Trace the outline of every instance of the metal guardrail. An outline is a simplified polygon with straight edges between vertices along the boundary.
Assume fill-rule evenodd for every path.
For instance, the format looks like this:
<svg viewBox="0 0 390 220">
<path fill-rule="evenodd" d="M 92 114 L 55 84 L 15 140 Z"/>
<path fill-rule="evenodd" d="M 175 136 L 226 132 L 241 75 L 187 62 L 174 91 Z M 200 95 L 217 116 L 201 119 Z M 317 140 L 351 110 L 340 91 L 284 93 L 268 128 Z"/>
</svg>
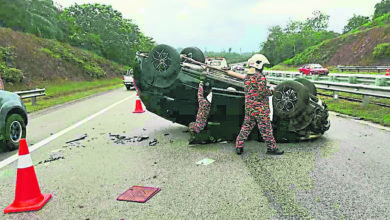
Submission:
<svg viewBox="0 0 390 220">
<path fill-rule="evenodd" d="M 340 65 L 336 67 L 343 72 L 345 70 L 354 70 L 358 72 L 360 72 L 362 70 L 370 70 L 377 71 L 378 73 L 383 70 L 384 71 L 386 71 L 390 66 L 340 66 Z"/>
<path fill-rule="evenodd" d="M 31 98 L 32 100 L 32 104 L 33 106 L 36 105 L 36 97 L 43 96 L 45 96 L 46 95 L 45 90 L 45 88 L 41 89 L 37 89 L 33 90 L 21 91 L 13 92 L 15 93 L 21 97 L 22 99 L 26 99 Z"/>
<path fill-rule="evenodd" d="M 305 78 L 311 81 L 315 84 L 317 88 L 333 91 L 333 98 L 337 101 L 339 96 L 338 93 L 342 92 L 360 95 L 364 96 L 362 104 L 364 107 L 368 105 L 370 96 L 390 99 L 390 77 L 382 75 L 374 75 L 352 74 L 330 74 L 327 76 L 320 76 L 316 75 L 312 76 L 303 75 L 299 73 L 295 72 L 279 71 L 264 71 L 265 74 L 269 82 L 278 84 L 279 83 L 286 80 L 293 80 L 297 78 Z"/>
</svg>

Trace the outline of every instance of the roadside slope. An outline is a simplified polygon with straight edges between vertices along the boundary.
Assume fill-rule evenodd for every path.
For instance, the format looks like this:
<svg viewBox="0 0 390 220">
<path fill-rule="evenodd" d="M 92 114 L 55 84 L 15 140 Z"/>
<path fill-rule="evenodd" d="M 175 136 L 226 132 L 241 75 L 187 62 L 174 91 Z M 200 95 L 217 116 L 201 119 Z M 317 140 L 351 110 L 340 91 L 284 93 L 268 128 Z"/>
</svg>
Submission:
<svg viewBox="0 0 390 220">
<path fill-rule="evenodd" d="M 324 41 L 321 43 L 307 49 L 293 58 L 284 62 L 284 64 L 291 65 L 299 65 L 307 63 L 319 63 L 326 66 L 349 65 L 389 65 L 390 61 L 389 51 L 390 37 L 390 14 L 387 15 L 354 30 L 346 34 L 341 35 L 336 38 Z M 378 49 L 387 50 L 378 55 Z"/>
<path fill-rule="evenodd" d="M 124 66 L 97 56 L 92 53 L 76 48 L 64 43 L 54 40 L 39 38 L 33 35 L 17 32 L 10 29 L 0 28 L 0 70 L 3 80 L 5 80 L 5 86 L 8 91 L 30 89 L 35 87 L 43 82 L 66 81 L 90 81 L 96 79 L 114 78 L 120 76 L 125 70 Z"/>
</svg>

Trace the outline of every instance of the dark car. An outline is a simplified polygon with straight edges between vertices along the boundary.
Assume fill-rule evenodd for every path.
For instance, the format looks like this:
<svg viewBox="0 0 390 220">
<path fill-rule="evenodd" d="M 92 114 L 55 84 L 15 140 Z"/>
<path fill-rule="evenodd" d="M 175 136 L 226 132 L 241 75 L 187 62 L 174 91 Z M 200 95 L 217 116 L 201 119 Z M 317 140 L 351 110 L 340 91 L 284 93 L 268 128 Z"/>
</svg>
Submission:
<svg viewBox="0 0 390 220">
<path fill-rule="evenodd" d="M 18 149 L 19 145 L 19 140 L 26 137 L 26 126 L 28 122 L 27 111 L 25 106 L 21 98 L 17 94 L 10 92 L 4 91 L 0 91 L 0 151 L 13 150 Z"/>
<path fill-rule="evenodd" d="M 187 126 L 190 122 L 195 121 L 198 108 L 197 90 L 200 80 L 204 81 L 207 90 L 211 89 L 213 93 L 210 115 L 204 132 L 214 140 L 235 140 L 239 132 L 245 115 L 243 81 L 235 78 L 231 78 L 222 71 L 200 67 L 205 63 L 205 58 L 201 50 L 196 47 L 185 48 L 180 55 L 173 47 L 166 45 L 158 45 L 150 53 L 137 53 L 137 60 L 134 70 L 135 83 L 138 89 L 138 94 L 148 111 L 174 122 Z M 274 113 L 272 123 L 276 140 L 280 142 L 285 140 L 294 141 L 298 139 L 320 136 L 329 129 L 328 111 L 326 105 L 317 97 L 315 85 L 306 79 L 298 79 L 294 81 L 285 81 L 276 86 L 273 98 L 273 109 Z M 252 132 L 251 138 L 258 138 L 258 132 Z M 235 89 L 235 91 L 228 90 L 229 86 Z M 184 59 L 190 56 L 192 60 Z"/>
<path fill-rule="evenodd" d="M 329 70 L 328 69 L 323 67 L 319 64 L 306 64 L 299 68 L 299 72 L 302 74 L 309 75 L 327 75 L 329 74 Z"/>
</svg>

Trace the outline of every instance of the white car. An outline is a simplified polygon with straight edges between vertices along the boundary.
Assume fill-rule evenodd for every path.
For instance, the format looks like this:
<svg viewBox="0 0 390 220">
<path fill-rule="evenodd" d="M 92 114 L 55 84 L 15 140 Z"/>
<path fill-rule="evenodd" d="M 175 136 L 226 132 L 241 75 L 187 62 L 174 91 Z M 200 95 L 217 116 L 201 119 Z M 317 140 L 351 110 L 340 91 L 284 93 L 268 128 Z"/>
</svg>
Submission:
<svg viewBox="0 0 390 220">
<path fill-rule="evenodd" d="M 132 74 L 132 70 L 128 70 L 126 74 L 126 75 L 123 76 L 123 83 L 125 86 L 127 90 L 133 90 L 135 89 L 134 82 Z"/>
</svg>

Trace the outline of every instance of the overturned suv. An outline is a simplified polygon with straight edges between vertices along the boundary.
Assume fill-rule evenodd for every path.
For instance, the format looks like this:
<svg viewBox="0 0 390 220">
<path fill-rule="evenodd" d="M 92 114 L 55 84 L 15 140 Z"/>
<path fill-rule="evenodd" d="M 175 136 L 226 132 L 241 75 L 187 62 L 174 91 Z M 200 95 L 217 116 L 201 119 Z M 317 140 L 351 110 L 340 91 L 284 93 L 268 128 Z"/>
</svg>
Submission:
<svg viewBox="0 0 390 220">
<path fill-rule="evenodd" d="M 187 126 L 190 122 L 195 121 L 198 108 L 197 92 L 200 80 L 204 81 L 213 94 L 211 109 L 207 125 L 203 133 L 212 140 L 234 140 L 239 132 L 245 115 L 243 81 L 229 76 L 222 71 L 208 69 L 205 63 L 205 57 L 202 51 L 196 47 L 185 48 L 180 54 L 172 47 L 164 44 L 156 46 L 151 52 L 138 52 L 136 65 L 134 71 L 134 77 L 139 95 L 147 110 L 168 120 Z M 276 141 L 281 142 L 288 141 L 293 142 L 299 140 L 319 137 L 330 128 L 327 105 L 318 98 L 315 85 L 304 78 L 294 80 L 283 81 L 276 86 L 274 94 L 272 98 L 273 114 L 272 126 Z M 249 138 L 261 140 L 258 130 L 254 130 Z M 235 91 L 229 89 L 234 87 Z"/>
</svg>

